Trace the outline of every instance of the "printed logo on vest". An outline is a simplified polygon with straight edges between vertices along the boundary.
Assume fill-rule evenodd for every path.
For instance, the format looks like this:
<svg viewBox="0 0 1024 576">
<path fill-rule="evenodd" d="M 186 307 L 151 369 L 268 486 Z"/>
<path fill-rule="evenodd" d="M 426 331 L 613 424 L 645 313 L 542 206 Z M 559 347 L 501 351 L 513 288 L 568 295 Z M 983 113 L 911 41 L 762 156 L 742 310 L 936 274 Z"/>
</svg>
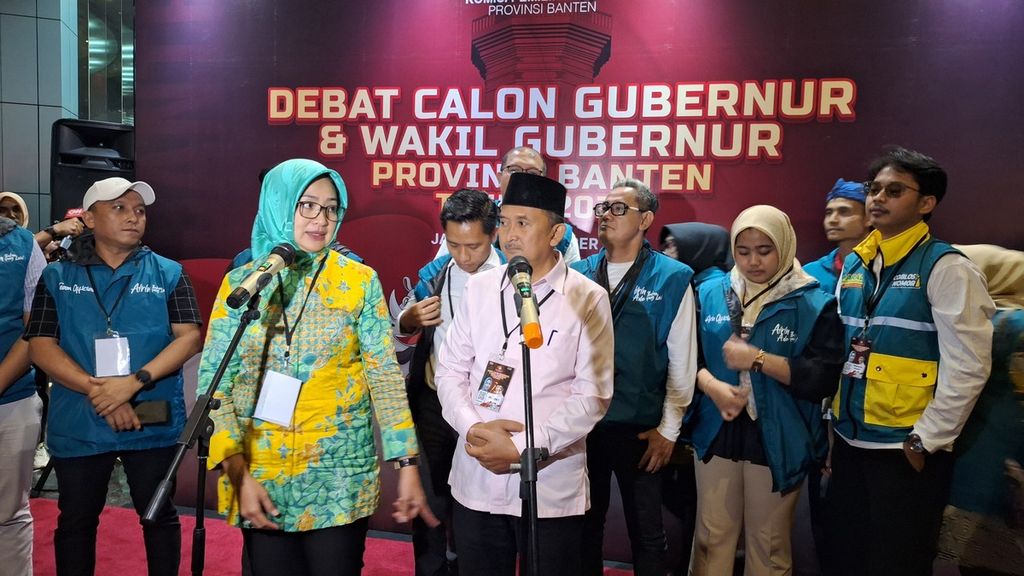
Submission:
<svg viewBox="0 0 1024 576">
<path fill-rule="evenodd" d="M 718 314 L 716 315 L 710 314 L 706 316 L 705 321 L 706 324 L 720 324 L 725 323 L 729 321 L 729 316 L 725 314 Z"/>
<path fill-rule="evenodd" d="M 75 294 L 79 294 L 83 292 L 87 292 L 91 293 L 94 292 L 93 287 L 86 285 L 79 285 L 75 284 L 71 285 L 67 285 L 62 280 L 58 285 L 58 291 L 69 291 Z"/>
<path fill-rule="evenodd" d="M 23 261 L 27 258 L 23 255 L 21 255 L 14 253 L 8 253 L 6 254 L 0 255 L 0 262 L 8 263 L 9 262 L 16 262 Z"/>
<path fill-rule="evenodd" d="M 920 275 L 916 273 L 902 273 L 894 276 L 894 277 L 890 284 L 890 288 L 905 288 L 920 289 L 921 286 Z"/>
<path fill-rule="evenodd" d="M 776 337 L 777 342 L 795 342 L 798 338 L 797 332 L 786 326 L 776 323 L 770 334 Z"/>
<path fill-rule="evenodd" d="M 634 289 L 633 296 L 633 300 L 637 302 L 645 302 L 658 301 L 662 300 L 662 296 L 655 291 L 638 286 Z"/>
<path fill-rule="evenodd" d="M 148 293 L 161 294 L 165 293 L 165 289 L 161 286 L 152 284 L 144 285 L 137 283 L 132 286 L 130 292 L 131 294 L 142 293 Z"/>
<path fill-rule="evenodd" d="M 864 278 L 863 274 L 858 272 L 859 273 L 852 273 L 844 275 L 841 280 L 841 288 L 862 288 L 864 285 Z"/>
</svg>

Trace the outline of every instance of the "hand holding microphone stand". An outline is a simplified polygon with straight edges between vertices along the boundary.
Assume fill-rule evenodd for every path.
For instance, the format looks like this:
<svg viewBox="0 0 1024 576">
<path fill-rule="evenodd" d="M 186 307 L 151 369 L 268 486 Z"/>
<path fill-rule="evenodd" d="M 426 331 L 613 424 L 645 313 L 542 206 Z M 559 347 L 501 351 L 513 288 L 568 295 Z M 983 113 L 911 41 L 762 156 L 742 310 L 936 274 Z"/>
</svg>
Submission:
<svg viewBox="0 0 1024 576">
<path fill-rule="evenodd" d="M 538 511 L 537 486 L 538 462 L 546 460 L 549 456 L 546 448 L 535 449 L 533 414 L 532 385 L 530 350 L 538 348 L 543 344 L 543 337 L 539 322 L 539 309 L 532 290 L 532 267 L 524 257 L 516 256 L 509 261 L 507 272 L 515 290 L 515 305 L 520 318 L 520 325 L 524 391 L 524 408 L 525 448 L 520 457 L 519 470 L 521 480 L 520 491 L 520 498 L 525 502 L 527 510 L 527 573 L 532 576 L 540 576 L 539 546 L 537 529 Z"/>
<path fill-rule="evenodd" d="M 237 328 L 206 391 L 199 396 L 177 442 L 178 448 L 170 466 L 151 499 L 142 518 L 144 524 L 153 525 L 161 508 L 170 496 L 174 480 L 186 452 L 198 442 L 197 455 L 197 478 L 195 508 L 196 517 L 192 543 L 191 572 L 194 576 L 203 575 L 205 559 L 205 484 L 210 439 L 215 426 L 209 416 L 210 412 L 219 408 L 221 402 L 214 397 L 228 365 L 248 325 L 259 318 L 260 291 L 266 286 L 278 271 L 290 265 L 295 260 L 295 250 L 290 244 L 284 243 L 275 247 L 266 261 L 229 295 L 226 301 L 229 306 L 236 309 L 248 302 L 246 309 L 242 314 Z"/>
</svg>

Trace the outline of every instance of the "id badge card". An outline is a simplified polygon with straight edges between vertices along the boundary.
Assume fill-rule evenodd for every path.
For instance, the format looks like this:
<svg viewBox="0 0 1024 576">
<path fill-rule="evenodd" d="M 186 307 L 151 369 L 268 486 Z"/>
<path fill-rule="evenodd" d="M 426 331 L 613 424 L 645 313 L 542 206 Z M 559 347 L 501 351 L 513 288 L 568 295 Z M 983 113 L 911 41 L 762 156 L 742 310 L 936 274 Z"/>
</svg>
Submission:
<svg viewBox="0 0 1024 576">
<path fill-rule="evenodd" d="M 303 381 L 272 370 L 267 372 L 262 385 L 253 416 L 259 419 L 286 427 L 291 426 L 298 397 Z"/>
<path fill-rule="evenodd" d="M 866 339 L 859 337 L 855 337 L 851 339 L 851 350 L 847 360 L 844 364 L 842 374 L 853 378 L 860 379 L 864 377 L 871 348 L 871 343 Z"/>
<path fill-rule="evenodd" d="M 474 405 L 496 412 L 500 411 L 509 388 L 514 369 L 508 362 L 498 357 L 494 357 L 488 362 L 479 386 L 473 397 Z"/>
<path fill-rule="evenodd" d="M 94 343 L 95 355 L 96 377 L 125 376 L 131 373 L 130 349 L 128 339 L 120 336 L 116 332 L 95 338 Z"/>
</svg>

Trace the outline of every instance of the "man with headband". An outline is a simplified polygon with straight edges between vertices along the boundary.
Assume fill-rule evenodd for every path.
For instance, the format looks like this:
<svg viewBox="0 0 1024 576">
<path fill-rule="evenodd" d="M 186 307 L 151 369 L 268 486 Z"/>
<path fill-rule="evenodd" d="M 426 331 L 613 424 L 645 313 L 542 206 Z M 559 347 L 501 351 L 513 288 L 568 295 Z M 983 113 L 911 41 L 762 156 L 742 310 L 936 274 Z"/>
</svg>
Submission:
<svg viewBox="0 0 1024 576">
<path fill-rule="evenodd" d="M 839 274 L 846 258 L 871 230 L 865 208 L 866 197 L 863 183 L 849 181 L 839 178 L 826 196 L 825 216 L 823 222 L 827 239 L 838 246 L 824 256 L 804 266 L 804 271 L 817 279 L 822 290 L 834 295 Z M 807 495 L 810 511 L 810 522 L 819 561 L 824 565 L 826 561 L 824 547 L 824 522 L 825 505 L 822 497 L 827 487 L 830 458 L 826 459 L 809 469 Z M 819 454 L 828 453 L 828 427 L 823 427 L 815 440 Z M 822 409 L 822 419 L 830 420 L 828 409 L 832 399 L 826 399 Z"/>
<path fill-rule="evenodd" d="M 845 259 L 870 231 L 865 210 L 865 195 L 863 183 L 847 181 L 840 178 L 826 196 L 825 216 L 823 221 L 826 235 L 829 241 L 835 243 L 837 247 L 821 258 L 804 266 L 804 270 L 818 280 L 823 291 L 834 293 L 838 277 Z"/>
<path fill-rule="evenodd" d="M 537 479 L 540 562 L 548 574 L 579 574 L 584 513 L 589 506 L 585 437 L 607 410 L 612 393 L 614 344 L 610 307 L 605 290 L 569 267 L 555 247 L 564 235 L 565 187 L 551 179 L 527 173 L 513 173 L 504 195 L 499 224 L 500 247 L 510 259 L 522 255 L 532 266 L 532 286 L 539 307 L 543 344 L 531 352 L 535 446 L 548 451 L 550 457 L 540 465 Z M 471 276 L 439 356 L 435 380 L 444 416 L 461 437 L 449 478 L 455 503 L 454 523 L 460 575 L 515 574 L 516 556 L 524 551 L 521 537 L 523 508 L 517 469 L 525 446 L 523 378 L 524 374 L 515 291 L 503 265 Z"/>
</svg>

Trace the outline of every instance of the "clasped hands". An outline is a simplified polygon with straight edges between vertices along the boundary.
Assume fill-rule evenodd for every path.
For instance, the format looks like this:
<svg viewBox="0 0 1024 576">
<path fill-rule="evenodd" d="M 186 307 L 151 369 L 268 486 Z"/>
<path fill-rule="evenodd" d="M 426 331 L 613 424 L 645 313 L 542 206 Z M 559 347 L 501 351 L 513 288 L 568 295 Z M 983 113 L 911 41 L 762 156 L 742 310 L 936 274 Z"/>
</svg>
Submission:
<svg viewBox="0 0 1024 576">
<path fill-rule="evenodd" d="M 475 424 L 468 430 L 465 449 L 468 454 L 477 459 L 482 466 L 494 474 L 505 474 L 510 472 L 510 466 L 520 462 L 520 454 L 511 438 L 512 434 L 523 431 L 525 427 L 521 423 L 505 419 L 498 419 Z"/>
<path fill-rule="evenodd" d="M 141 383 L 133 375 L 108 377 L 90 377 L 89 382 L 92 387 L 89 393 L 89 398 L 97 414 L 105 418 L 108 424 L 114 431 L 139 430 L 141 425 L 130 403 L 131 398 L 136 394 L 141 387 Z"/>
<path fill-rule="evenodd" d="M 747 406 L 750 389 L 731 385 L 711 376 L 703 386 L 705 394 L 709 396 L 715 404 L 724 420 L 731 421 L 737 417 Z M 723 344 L 722 351 L 723 359 L 727 367 L 731 370 L 741 371 L 750 369 L 759 351 L 757 347 L 753 346 L 734 334 Z"/>
<path fill-rule="evenodd" d="M 760 350 L 760 349 L 748 343 L 742 338 L 734 334 L 723 344 L 722 351 L 723 359 L 729 369 L 739 371 L 750 370 Z"/>
</svg>

